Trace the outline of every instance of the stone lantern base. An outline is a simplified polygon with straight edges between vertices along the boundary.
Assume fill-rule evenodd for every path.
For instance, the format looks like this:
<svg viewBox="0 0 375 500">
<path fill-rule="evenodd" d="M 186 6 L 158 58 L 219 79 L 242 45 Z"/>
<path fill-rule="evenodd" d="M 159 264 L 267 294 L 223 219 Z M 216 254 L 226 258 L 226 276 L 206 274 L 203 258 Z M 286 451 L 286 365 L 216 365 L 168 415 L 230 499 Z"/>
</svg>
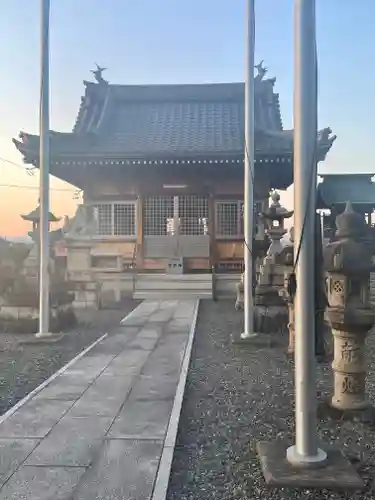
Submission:
<svg viewBox="0 0 375 500">
<path fill-rule="evenodd" d="M 325 399 L 327 400 L 321 402 L 318 406 L 317 415 L 319 419 L 324 419 L 328 418 L 337 423 L 345 421 L 360 422 L 364 424 L 372 426 L 375 425 L 375 408 L 369 404 L 366 408 L 359 410 L 352 409 L 354 410 L 339 409 L 332 406 L 332 398 Z"/>
<path fill-rule="evenodd" d="M 259 318 L 259 322 L 258 331 L 267 333 L 283 331 L 288 322 L 288 313 L 286 305 L 280 296 L 277 290 L 271 286 L 259 286 L 256 288 L 255 303 Z"/>
</svg>

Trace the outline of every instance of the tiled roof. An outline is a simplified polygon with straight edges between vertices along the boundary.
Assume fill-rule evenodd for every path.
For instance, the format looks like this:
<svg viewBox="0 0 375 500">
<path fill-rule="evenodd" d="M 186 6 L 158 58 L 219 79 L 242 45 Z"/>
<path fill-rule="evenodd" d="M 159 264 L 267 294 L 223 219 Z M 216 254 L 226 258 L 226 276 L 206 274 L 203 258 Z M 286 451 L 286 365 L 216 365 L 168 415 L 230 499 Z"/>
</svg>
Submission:
<svg viewBox="0 0 375 500">
<path fill-rule="evenodd" d="M 72 155 L 121 156 L 125 158 L 156 157 L 212 156 L 244 154 L 244 121 L 245 111 L 243 83 L 133 86 L 85 82 L 86 89 L 72 134 L 51 132 L 51 154 L 57 156 Z M 255 78 L 255 143 L 257 152 L 267 154 L 291 154 L 293 145 L 293 131 L 283 131 L 278 95 L 274 91 L 274 79 L 262 80 Z M 28 158 L 38 153 L 39 137 L 23 133 L 21 141 L 14 140 L 16 147 Z M 333 137 L 327 137 L 327 152 L 333 141 Z"/>
<path fill-rule="evenodd" d="M 323 175 L 323 182 L 318 185 L 318 208 L 328 208 L 334 205 L 341 205 L 346 204 L 349 200 L 352 204 L 375 205 L 375 183 L 371 181 L 374 174 L 343 174 L 337 175 L 334 174 L 330 175 Z"/>
<path fill-rule="evenodd" d="M 37 206 L 37 207 L 28 214 L 22 214 L 21 216 L 24 220 L 29 221 L 33 221 L 38 222 L 40 219 L 40 205 Z M 56 217 L 52 212 L 49 212 L 49 222 L 56 222 L 60 221 L 60 218 Z"/>
</svg>

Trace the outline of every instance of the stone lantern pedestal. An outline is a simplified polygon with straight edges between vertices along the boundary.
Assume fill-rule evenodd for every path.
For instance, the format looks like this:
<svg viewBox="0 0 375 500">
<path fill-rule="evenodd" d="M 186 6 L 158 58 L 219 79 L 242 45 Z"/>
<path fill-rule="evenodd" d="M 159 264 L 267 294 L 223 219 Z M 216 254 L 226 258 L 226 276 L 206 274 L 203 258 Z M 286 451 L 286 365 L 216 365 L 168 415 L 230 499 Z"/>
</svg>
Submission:
<svg viewBox="0 0 375 500">
<path fill-rule="evenodd" d="M 375 313 L 369 299 L 369 288 L 370 274 L 374 269 L 371 247 L 366 240 L 366 229 L 365 222 L 362 216 L 354 212 L 349 202 L 344 212 L 336 218 L 337 233 L 335 241 L 327 245 L 324 251 L 324 266 L 328 276 L 328 301 L 327 316 L 331 326 L 334 340 L 334 360 L 332 365 L 334 377 L 334 390 L 329 406 L 342 413 L 345 417 L 357 416 L 359 412 L 370 408 L 370 404 L 366 397 L 365 386 L 366 369 L 365 356 L 365 340 L 368 332 L 375 323 Z"/>
<path fill-rule="evenodd" d="M 235 309 L 239 311 L 243 311 L 244 307 L 244 273 L 242 273 L 241 276 L 240 280 L 241 281 L 236 284 L 236 296 Z"/>
<path fill-rule="evenodd" d="M 294 254 L 294 250 L 293 246 L 294 242 L 294 228 L 291 228 L 289 233 L 290 239 L 290 244 L 286 245 L 278 256 L 277 261 L 284 266 L 284 284 L 283 288 L 279 290 L 279 296 L 286 302 L 288 309 L 288 326 L 289 336 L 288 353 L 293 355 L 295 348 L 295 330 L 294 307 L 294 296 L 289 286 L 291 274 L 293 273 Z"/>
</svg>

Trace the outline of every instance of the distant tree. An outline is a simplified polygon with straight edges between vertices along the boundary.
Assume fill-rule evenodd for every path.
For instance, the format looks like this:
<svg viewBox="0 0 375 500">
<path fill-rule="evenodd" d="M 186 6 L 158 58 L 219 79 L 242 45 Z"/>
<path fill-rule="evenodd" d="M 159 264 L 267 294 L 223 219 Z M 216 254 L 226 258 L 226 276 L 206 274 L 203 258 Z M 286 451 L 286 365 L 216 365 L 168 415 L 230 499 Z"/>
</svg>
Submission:
<svg viewBox="0 0 375 500">
<path fill-rule="evenodd" d="M 0 237 L 0 260 L 3 264 L 9 263 L 13 263 L 17 266 L 22 265 L 22 263 L 28 255 L 30 249 L 28 245 L 21 243 L 10 242 Z"/>
</svg>

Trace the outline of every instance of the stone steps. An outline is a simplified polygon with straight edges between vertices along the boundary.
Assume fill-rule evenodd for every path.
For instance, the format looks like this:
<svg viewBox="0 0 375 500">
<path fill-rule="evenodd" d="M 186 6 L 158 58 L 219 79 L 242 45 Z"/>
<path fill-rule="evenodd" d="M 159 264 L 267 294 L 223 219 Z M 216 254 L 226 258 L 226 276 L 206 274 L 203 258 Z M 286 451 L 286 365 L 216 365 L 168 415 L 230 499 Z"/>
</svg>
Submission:
<svg viewBox="0 0 375 500">
<path fill-rule="evenodd" d="M 158 299 L 156 300 L 180 298 L 193 298 L 212 299 L 213 295 L 212 284 L 212 274 L 140 274 L 136 277 L 135 284 L 135 289 L 132 297 L 139 300 L 150 299 Z"/>
</svg>

